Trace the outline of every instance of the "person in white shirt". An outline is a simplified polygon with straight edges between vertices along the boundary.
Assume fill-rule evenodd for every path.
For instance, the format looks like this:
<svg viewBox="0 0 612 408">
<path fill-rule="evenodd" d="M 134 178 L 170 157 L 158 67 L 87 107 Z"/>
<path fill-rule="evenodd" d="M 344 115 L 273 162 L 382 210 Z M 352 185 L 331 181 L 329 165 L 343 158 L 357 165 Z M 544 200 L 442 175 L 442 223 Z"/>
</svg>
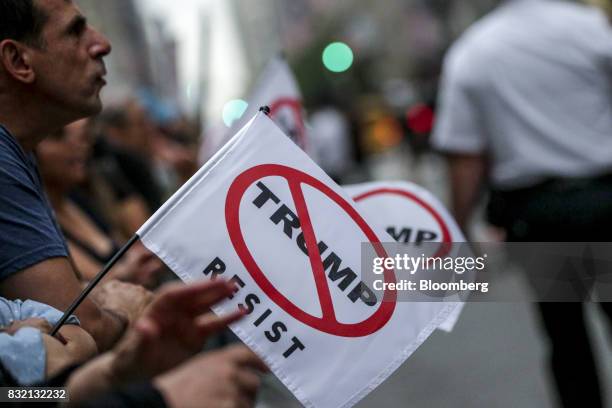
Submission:
<svg viewBox="0 0 612 408">
<path fill-rule="evenodd" d="M 438 117 L 432 140 L 434 147 L 446 153 L 449 158 L 453 209 L 459 223 L 465 227 L 486 183 L 491 190 L 489 221 L 505 229 L 508 241 L 537 242 L 612 242 L 612 161 L 612 30 L 606 16 L 597 9 L 564 1 L 548 0 L 508 0 L 470 28 L 452 47 L 445 60 L 439 100 Z M 600 389 L 584 320 L 582 303 L 539 303 L 544 326 L 552 345 L 551 363 L 563 407 L 602 407 Z M 612 303 L 601 303 L 608 316 L 612 317 Z"/>
<path fill-rule="evenodd" d="M 326 105 L 315 111 L 310 117 L 311 132 L 309 134 L 312 155 L 319 165 L 335 180 L 341 181 L 353 165 L 352 160 L 353 155 L 351 142 L 350 125 L 348 120 L 342 112 L 331 105 Z"/>
</svg>

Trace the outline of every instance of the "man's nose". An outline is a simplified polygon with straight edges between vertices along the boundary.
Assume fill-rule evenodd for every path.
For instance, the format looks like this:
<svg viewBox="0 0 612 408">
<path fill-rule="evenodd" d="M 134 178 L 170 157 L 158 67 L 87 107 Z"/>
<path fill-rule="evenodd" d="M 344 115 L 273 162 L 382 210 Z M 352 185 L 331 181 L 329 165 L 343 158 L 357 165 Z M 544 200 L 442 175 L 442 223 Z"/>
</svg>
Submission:
<svg viewBox="0 0 612 408">
<path fill-rule="evenodd" d="M 112 47 L 110 41 L 102 34 L 97 31 L 92 29 L 93 33 L 94 40 L 90 48 L 90 53 L 93 58 L 101 58 L 111 53 Z"/>
</svg>

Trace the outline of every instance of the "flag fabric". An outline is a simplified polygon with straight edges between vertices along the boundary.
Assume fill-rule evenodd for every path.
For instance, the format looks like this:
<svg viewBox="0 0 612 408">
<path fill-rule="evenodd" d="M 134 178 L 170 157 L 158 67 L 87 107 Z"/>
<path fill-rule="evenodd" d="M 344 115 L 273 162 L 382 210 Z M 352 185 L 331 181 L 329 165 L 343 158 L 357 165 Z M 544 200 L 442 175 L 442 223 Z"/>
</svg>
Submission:
<svg viewBox="0 0 612 408">
<path fill-rule="evenodd" d="M 350 407 L 374 389 L 398 368 L 454 310 L 455 306 L 444 303 L 413 303 L 396 301 L 396 293 L 391 291 L 378 296 L 361 279 L 360 251 L 362 242 L 371 242 L 381 257 L 385 250 L 376 243 L 389 240 L 385 231 L 372 226 L 364 219 L 349 196 L 338 186 L 264 114 L 259 113 L 228 143 L 137 232 L 146 247 L 156 254 L 185 282 L 221 277 L 234 282 L 237 289 L 233 297 L 213 308 L 215 313 L 222 314 L 241 308 L 247 311 L 247 316 L 232 326 L 232 330 L 265 361 L 273 372 L 305 406 L 325 408 Z M 382 276 L 385 282 L 395 282 L 394 270 L 386 270 Z"/>
<path fill-rule="evenodd" d="M 256 82 L 250 95 L 247 100 L 248 106 L 243 115 L 228 128 L 221 121 L 207 130 L 199 156 L 201 163 L 205 163 L 221 147 L 230 140 L 233 135 L 243 128 L 262 106 L 267 106 L 271 109 L 270 116 L 287 136 L 311 156 L 315 153 L 309 140 L 301 92 L 293 73 L 285 58 L 281 56 L 277 56 L 268 63 Z"/>
<path fill-rule="evenodd" d="M 248 99 L 248 107 L 243 116 L 232 125 L 230 135 L 234 134 L 245 125 L 262 106 L 267 106 L 271 109 L 270 116 L 287 136 L 302 149 L 308 152 L 310 147 L 307 138 L 307 132 L 305 124 L 305 113 L 303 108 L 302 95 L 294 75 L 285 58 L 278 56 L 270 61 L 257 81 L 252 93 Z"/>
<path fill-rule="evenodd" d="M 348 186 L 343 186 L 348 194 L 356 201 L 359 211 L 374 224 L 385 230 L 396 241 L 405 243 L 434 242 L 466 242 L 464 235 L 454 219 L 440 201 L 427 190 L 411 182 L 374 182 Z M 464 307 L 464 302 L 458 302 L 457 306 L 449 316 L 438 328 L 450 333 L 454 328 Z"/>
</svg>

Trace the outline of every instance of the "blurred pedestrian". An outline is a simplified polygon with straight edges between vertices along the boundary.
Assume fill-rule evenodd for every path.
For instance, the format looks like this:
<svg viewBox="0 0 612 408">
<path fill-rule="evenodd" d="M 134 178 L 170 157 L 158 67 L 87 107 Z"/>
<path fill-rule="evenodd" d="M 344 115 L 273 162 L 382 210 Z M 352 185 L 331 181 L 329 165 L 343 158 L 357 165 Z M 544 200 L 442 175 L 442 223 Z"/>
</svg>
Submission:
<svg viewBox="0 0 612 408">
<path fill-rule="evenodd" d="M 490 189 L 489 221 L 505 229 L 508 241 L 527 242 L 612 242 L 612 97 L 612 31 L 606 18 L 599 10 L 570 2 L 547 0 L 509 0 L 469 29 L 452 48 L 446 57 L 439 99 L 439 116 L 432 142 L 449 156 L 453 209 L 458 221 L 465 228 L 486 181 Z M 585 324 L 583 303 L 569 303 L 540 303 L 539 308 L 545 329 L 551 341 L 551 365 L 563 407 L 602 407 L 600 386 Z M 603 303 L 602 308 L 612 318 L 612 304 Z"/>
<path fill-rule="evenodd" d="M 339 109 L 331 105 L 324 105 L 313 111 L 310 117 L 310 123 L 311 127 L 309 140 L 311 144 L 310 149 L 315 160 L 327 174 L 340 184 L 347 174 L 353 166 L 352 157 L 353 159 L 350 126 L 346 117 Z"/>
<path fill-rule="evenodd" d="M 91 157 L 91 137 L 87 119 L 82 119 L 67 126 L 41 142 L 36 150 L 39 167 L 47 194 L 69 248 L 71 257 L 82 280 L 86 282 L 93 279 L 111 259 L 125 242 L 121 241 L 121 231 L 116 230 L 106 218 L 97 205 L 76 192 L 77 187 L 88 181 L 95 185 L 91 188 L 103 188 L 104 180 L 95 178 L 89 165 Z M 108 276 L 114 278 L 141 285 L 153 289 L 157 281 L 157 275 L 163 270 L 161 261 L 138 243 L 129 250 L 126 254 L 113 268 Z M 130 224 L 130 220 L 123 220 L 125 224 Z"/>
<path fill-rule="evenodd" d="M 121 106 L 108 108 L 96 119 L 98 136 L 94 146 L 94 162 L 102 174 L 116 190 L 116 195 L 121 195 L 126 189 L 138 193 L 146 203 L 149 214 L 154 213 L 163 203 L 163 191 L 159 181 L 156 177 L 152 160 L 152 141 L 157 131 L 147 116 L 146 111 L 134 100 L 128 100 Z"/>
</svg>

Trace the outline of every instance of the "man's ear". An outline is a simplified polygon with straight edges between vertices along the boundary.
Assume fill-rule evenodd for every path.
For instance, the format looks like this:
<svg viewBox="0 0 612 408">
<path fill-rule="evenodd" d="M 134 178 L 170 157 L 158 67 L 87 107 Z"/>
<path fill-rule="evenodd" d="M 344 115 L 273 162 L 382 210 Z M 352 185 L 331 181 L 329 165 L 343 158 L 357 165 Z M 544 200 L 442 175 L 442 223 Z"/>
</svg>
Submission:
<svg viewBox="0 0 612 408">
<path fill-rule="evenodd" d="M 8 74 L 10 76 L 17 81 L 28 84 L 33 83 L 35 79 L 35 73 L 31 65 L 31 53 L 32 51 L 21 43 L 13 40 L 5 40 L 0 43 L 0 63 Z"/>
</svg>

